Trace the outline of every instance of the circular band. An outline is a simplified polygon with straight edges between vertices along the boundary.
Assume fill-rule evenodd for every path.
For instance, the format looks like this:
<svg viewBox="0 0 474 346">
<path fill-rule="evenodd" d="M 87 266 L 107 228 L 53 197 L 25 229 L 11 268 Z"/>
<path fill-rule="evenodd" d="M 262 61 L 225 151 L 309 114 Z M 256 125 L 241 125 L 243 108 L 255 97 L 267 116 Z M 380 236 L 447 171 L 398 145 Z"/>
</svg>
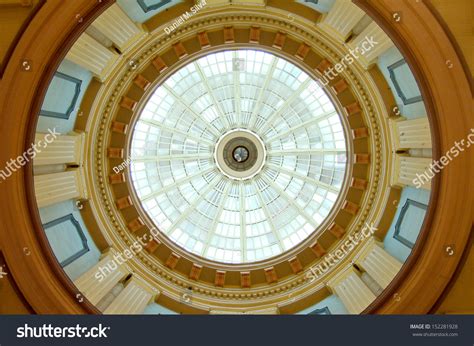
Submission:
<svg viewBox="0 0 474 346">
<path fill-rule="evenodd" d="M 263 141 L 258 135 L 251 131 L 246 129 L 235 129 L 227 132 L 219 138 L 214 151 L 214 159 L 219 170 L 227 177 L 234 180 L 248 180 L 260 173 L 264 166 L 266 159 L 266 149 Z M 239 147 L 248 151 L 248 157 L 240 162 L 235 161 L 234 155 Z"/>
</svg>

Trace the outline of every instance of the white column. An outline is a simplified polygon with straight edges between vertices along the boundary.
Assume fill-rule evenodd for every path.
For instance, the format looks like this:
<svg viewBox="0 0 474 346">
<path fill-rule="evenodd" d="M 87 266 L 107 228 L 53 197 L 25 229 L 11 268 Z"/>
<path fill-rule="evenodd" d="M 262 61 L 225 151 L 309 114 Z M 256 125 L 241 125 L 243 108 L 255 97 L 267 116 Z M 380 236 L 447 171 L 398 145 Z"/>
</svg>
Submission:
<svg viewBox="0 0 474 346">
<path fill-rule="evenodd" d="M 110 251 L 93 267 L 77 279 L 74 283 L 79 290 L 92 304 L 96 305 L 116 286 L 118 282 L 125 278 L 129 273 L 128 269 L 124 266 L 121 266 L 113 257 L 113 252 Z"/>
<path fill-rule="evenodd" d="M 373 302 L 376 297 L 366 284 L 362 280 L 351 264 L 349 267 L 328 282 L 328 285 L 333 292 L 340 298 L 349 313 L 354 314 L 360 314 L 369 304 Z"/>
<path fill-rule="evenodd" d="M 122 53 L 126 52 L 130 47 L 147 35 L 146 34 L 141 27 L 134 23 L 120 7 L 119 5 L 115 3 L 111 6 L 92 23 L 92 26 L 113 42 L 118 47 Z"/>
<path fill-rule="evenodd" d="M 112 303 L 124 288 L 124 283 L 120 282 L 114 286 L 96 305 L 96 308 L 100 310 L 101 312 L 105 311 L 108 306 Z"/>
<path fill-rule="evenodd" d="M 382 244 L 377 242 L 372 236 L 361 249 L 359 253 L 356 255 L 355 262 L 377 282 L 383 289 L 385 289 L 402 267 L 402 263 L 400 262 L 384 250 Z"/>
<path fill-rule="evenodd" d="M 376 296 L 380 295 L 382 293 L 383 289 L 367 272 L 363 272 L 360 277 L 362 280 Z"/>
<path fill-rule="evenodd" d="M 83 133 L 72 133 L 70 134 L 57 136 L 55 140 L 50 143 L 37 154 L 33 161 L 34 166 L 61 164 L 65 164 L 82 165 L 83 161 L 83 149 L 85 134 Z M 35 144 L 39 141 L 44 141 L 46 133 L 36 133 L 35 138 Z"/>
<path fill-rule="evenodd" d="M 404 156 L 397 154 L 393 154 L 393 160 L 392 185 L 403 187 L 406 186 L 420 187 L 426 189 L 431 189 L 431 179 L 435 173 L 430 167 L 433 162 L 431 158 L 417 157 Z M 422 185 L 416 184 L 415 181 L 421 181 Z"/>
<path fill-rule="evenodd" d="M 65 58 L 75 63 L 92 72 L 99 80 L 104 81 L 107 77 L 119 59 L 119 55 L 111 50 L 102 45 L 89 35 L 87 33 L 83 33 L 68 52 Z"/>
<path fill-rule="evenodd" d="M 410 149 L 408 150 L 408 154 L 413 157 L 417 157 L 432 158 L 433 154 L 432 153 L 432 149 L 430 148 L 425 148 L 423 149 Z"/>
<path fill-rule="evenodd" d="M 104 314 L 141 314 L 158 293 L 158 291 L 152 288 L 141 279 L 135 275 L 126 283 L 125 287 L 110 305 L 105 309 Z"/>
<path fill-rule="evenodd" d="M 389 120 L 389 124 L 393 146 L 393 150 L 396 151 L 402 149 L 419 149 L 432 148 L 431 134 L 429 122 L 427 117 L 422 117 L 411 120 L 406 120 L 403 118 L 395 120 Z"/>
<path fill-rule="evenodd" d="M 87 198 L 87 195 L 84 178 L 83 168 L 79 168 L 66 171 L 66 172 L 38 175 L 34 176 L 35 193 L 37 201 L 38 207 L 43 207 L 72 199 L 83 199 Z"/>
<path fill-rule="evenodd" d="M 364 55 L 359 54 L 358 60 L 362 65 L 365 69 L 369 69 L 372 64 L 376 63 L 377 58 L 386 51 L 393 46 L 393 42 L 391 40 L 379 26 L 374 22 L 372 22 L 356 37 L 348 43 L 349 48 L 357 52 L 356 48 L 364 48 L 364 41 L 371 39 L 377 43 L 372 47 L 364 53 Z"/>
<path fill-rule="evenodd" d="M 341 43 L 344 43 L 349 36 L 354 27 L 362 18 L 366 14 L 351 1 L 345 0 L 336 0 L 329 13 L 324 15 L 321 21 L 318 25 L 320 29 Z"/>
</svg>

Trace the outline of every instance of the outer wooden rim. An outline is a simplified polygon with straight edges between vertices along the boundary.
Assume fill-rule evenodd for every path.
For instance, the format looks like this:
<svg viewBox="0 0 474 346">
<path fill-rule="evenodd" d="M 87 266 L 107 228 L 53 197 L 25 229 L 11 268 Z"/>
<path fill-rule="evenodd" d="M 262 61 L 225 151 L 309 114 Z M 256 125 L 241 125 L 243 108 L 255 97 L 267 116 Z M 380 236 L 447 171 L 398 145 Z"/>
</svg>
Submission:
<svg viewBox="0 0 474 346">
<path fill-rule="evenodd" d="M 38 4 L 35 4 L 33 9 L 23 23 L 15 36 L 6 53 L 3 60 L 0 63 L 0 79 L 2 77 L 8 63 L 19 41 L 33 19 L 44 4 L 46 0 L 39 0 Z"/>
<path fill-rule="evenodd" d="M 422 2 L 416 4 L 405 0 L 356 0 L 355 2 L 374 18 L 392 38 L 408 61 L 416 78 L 419 82 L 435 136 L 434 156 L 438 158 L 451 147 L 455 141 L 466 137 L 469 129 L 473 127 L 472 113 L 472 96 L 470 92 L 470 76 L 466 76 L 462 61 L 444 29 L 430 10 L 430 6 Z M 473 220 L 473 185 L 468 183 L 474 162 L 472 156 L 464 155 L 462 162 L 454 161 L 435 179 L 432 200 L 439 202 L 430 208 L 421 233 L 419 242 L 402 270 L 387 289 L 366 309 L 365 313 L 427 313 L 442 293 L 455 271 L 467 242 Z M 18 43 L 5 70 L 0 90 L 0 108 L 5 115 L 0 133 L 4 141 L 0 162 L 6 162 L 22 153 L 32 128 L 30 119 L 34 118 L 42 95 L 54 69 L 54 61 L 59 62 L 58 52 L 62 50 L 68 37 L 80 34 L 84 27 L 77 25 L 76 14 L 84 14 L 84 23 L 90 21 L 113 1 L 94 3 L 86 0 L 70 2 L 49 0 L 37 14 Z M 3 231 L 0 240 L 11 273 L 25 297 L 37 313 L 93 313 L 97 311 L 87 304 L 81 303 L 75 298 L 75 288 L 62 270 L 51 264 L 52 253 L 40 240 L 42 231 L 24 196 L 31 193 L 31 167 L 27 167 L 26 171 L 19 171 L 2 184 L 1 216 L 8 228 Z M 20 66 L 13 62 L 27 58 L 33 61 L 33 70 L 27 73 L 20 70 Z M 455 245 L 455 255 L 448 257 L 444 251 L 447 245 Z M 392 16 L 395 11 L 403 14 L 401 23 L 394 22 Z M 453 63 L 452 69 L 448 69 L 444 61 L 438 56 L 445 57 Z M 27 246 L 32 255 L 26 257 L 22 251 Z M 437 41 L 426 39 L 434 36 Z M 428 282 L 430 289 L 425 290 Z"/>
<path fill-rule="evenodd" d="M 472 117 L 472 95 L 470 91 L 471 77 L 467 75 L 464 60 L 447 30 L 439 21 L 432 6 L 424 2 L 417 2 L 390 0 L 379 1 L 371 0 L 352 0 L 375 20 L 391 38 L 407 61 L 418 83 L 430 121 L 433 143 L 433 157 L 436 161 L 453 146 L 456 141 L 465 138 L 474 124 Z M 396 277 L 378 298 L 367 307 L 364 313 L 388 314 L 393 313 L 428 313 L 448 284 L 456 270 L 468 241 L 473 220 L 473 186 L 469 182 L 469 177 L 472 173 L 474 161 L 473 156 L 465 155 L 462 162 L 455 160 L 433 179 L 429 208 L 416 244 L 409 257 Z M 446 250 L 449 245 L 456 249 L 453 256 L 448 256 Z M 398 23 L 394 19 L 395 12 L 402 16 Z M 471 189 L 466 195 L 465 190 L 467 186 Z M 456 122 L 452 118 L 453 114 L 457 115 Z M 445 57 L 444 61 L 438 57 Z"/>
<path fill-rule="evenodd" d="M 114 2 L 109 0 L 101 2 L 79 1 L 65 3 L 59 0 L 52 0 L 45 3 L 35 16 L 17 44 L 6 66 L 0 89 L 0 108 L 5 115 L 0 132 L 5 144 L 0 154 L 1 161 L 5 162 L 22 154 L 25 148 L 30 146 L 36 127 L 37 115 L 49 83 L 65 52 L 94 19 Z M 59 265 L 52 252 L 43 230 L 35 200 L 32 175 L 32 166 L 31 162 L 2 183 L 1 216 L 4 224 L 9 226 L 2 231 L 0 239 L 6 262 L 17 285 L 35 312 L 43 314 L 76 314 L 101 313 L 87 299 L 79 295 L 78 290 Z M 23 59 L 29 60 L 32 67 L 31 71 L 25 72 L 20 69 Z M 80 23 L 76 17 L 78 13 L 82 19 Z M 57 32 L 61 32 L 61 37 L 57 37 Z"/>
</svg>

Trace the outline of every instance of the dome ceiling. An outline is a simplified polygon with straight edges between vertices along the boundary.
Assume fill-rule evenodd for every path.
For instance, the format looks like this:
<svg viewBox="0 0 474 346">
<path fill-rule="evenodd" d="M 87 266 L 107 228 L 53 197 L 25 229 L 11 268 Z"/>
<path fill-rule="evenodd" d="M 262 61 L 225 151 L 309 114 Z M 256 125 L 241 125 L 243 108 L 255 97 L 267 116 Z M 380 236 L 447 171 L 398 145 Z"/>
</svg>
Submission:
<svg viewBox="0 0 474 346">
<path fill-rule="evenodd" d="M 163 308 L 180 313 L 288 314 L 345 308 L 348 313 L 427 312 L 448 285 L 465 246 L 471 220 L 456 207 L 457 191 L 448 188 L 453 177 L 461 181 L 469 175 L 455 164 L 434 177 L 431 185 L 415 191 L 413 176 L 448 149 L 449 144 L 465 135 L 467 89 L 459 57 L 426 3 L 415 7 L 341 0 L 333 7 L 261 0 L 222 6 L 231 0 L 213 2 L 170 34 L 163 29 L 194 1 L 181 1 L 141 18 L 132 17 L 134 1 L 65 4 L 59 17 L 55 5 L 45 4 L 30 26 L 58 28 L 56 36 L 26 30 L 12 57 L 25 57 L 18 75 L 18 65 L 9 62 L 3 76 L 10 90 L 25 90 L 12 98 L 5 94 L 4 108 L 16 114 L 14 123 L 5 118 L 6 134 L 5 157 L 17 157 L 18 143 L 31 143 L 45 134 L 50 127 L 58 126 L 62 136 L 25 167 L 24 182 L 19 173 L 6 184 L 6 217 L 21 211 L 21 217 L 8 219 L 22 232 L 4 232 L 5 256 L 16 273 L 37 266 L 26 279 L 18 275 L 14 279 L 35 305 L 35 312 L 67 311 L 91 313 L 110 313 L 109 304 L 120 287 L 154 297 L 147 307 L 122 299 L 121 311 L 148 312 Z M 85 245 L 75 224 L 56 233 L 72 239 L 49 242 L 52 224 L 72 210 L 88 242 L 89 250 L 76 258 L 72 250 Z M 81 283 L 91 283 L 108 260 L 127 256 L 117 275 L 87 291 Z M 442 278 L 432 287 L 433 294 L 413 302 L 430 279 L 431 268 L 443 268 Z M 346 65 L 347 56 L 372 36 L 378 43 L 367 54 Z M 318 82 L 334 70 L 338 72 L 322 90 Z M 367 225 L 376 232 L 367 239 L 356 239 Z M 420 47 L 440 53 L 445 59 L 430 59 Z M 63 266 L 64 252 L 71 252 L 73 263 Z M 345 256 L 335 264 L 326 262 L 343 251 Z M 24 253 L 34 255 L 36 261 L 20 260 Z M 459 121 L 451 122 L 445 114 L 459 114 Z M 79 292 L 84 293 L 84 300 L 74 305 Z M 452 218 L 437 218 L 440 209 Z M 33 237 L 25 221 L 32 225 L 37 236 Z M 350 249 L 342 247 L 354 240 L 358 242 Z M 39 285 L 46 276 L 50 285 Z"/>
<path fill-rule="evenodd" d="M 342 124 L 334 105 L 317 82 L 295 65 L 268 52 L 240 49 L 213 53 L 192 61 L 174 73 L 156 89 L 144 107 L 134 128 L 130 151 L 132 184 L 143 207 L 160 231 L 186 250 L 211 260 L 228 263 L 248 263 L 262 260 L 281 254 L 297 245 L 318 229 L 335 204 L 344 181 L 347 160 L 346 143 Z"/>
</svg>

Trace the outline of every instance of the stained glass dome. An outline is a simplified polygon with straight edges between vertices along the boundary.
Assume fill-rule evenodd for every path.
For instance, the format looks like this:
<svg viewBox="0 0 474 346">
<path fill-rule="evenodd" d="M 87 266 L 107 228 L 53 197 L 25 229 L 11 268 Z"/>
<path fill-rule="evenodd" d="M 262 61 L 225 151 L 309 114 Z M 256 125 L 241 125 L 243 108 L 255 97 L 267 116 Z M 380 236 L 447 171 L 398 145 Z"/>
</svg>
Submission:
<svg viewBox="0 0 474 346">
<path fill-rule="evenodd" d="M 335 205 L 343 185 L 346 169 L 347 151 L 344 132 L 340 117 L 331 101 L 317 81 L 291 62 L 267 52 L 245 49 L 213 53 L 191 62 L 175 72 L 156 89 L 145 106 L 134 128 L 130 151 L 132 183 L 143 208 L 160 231 L 185 250 L 211 260 L 227 263 L 250 263 L 276 256 L 296 246 L 319 228 Z"/>
</svg>

